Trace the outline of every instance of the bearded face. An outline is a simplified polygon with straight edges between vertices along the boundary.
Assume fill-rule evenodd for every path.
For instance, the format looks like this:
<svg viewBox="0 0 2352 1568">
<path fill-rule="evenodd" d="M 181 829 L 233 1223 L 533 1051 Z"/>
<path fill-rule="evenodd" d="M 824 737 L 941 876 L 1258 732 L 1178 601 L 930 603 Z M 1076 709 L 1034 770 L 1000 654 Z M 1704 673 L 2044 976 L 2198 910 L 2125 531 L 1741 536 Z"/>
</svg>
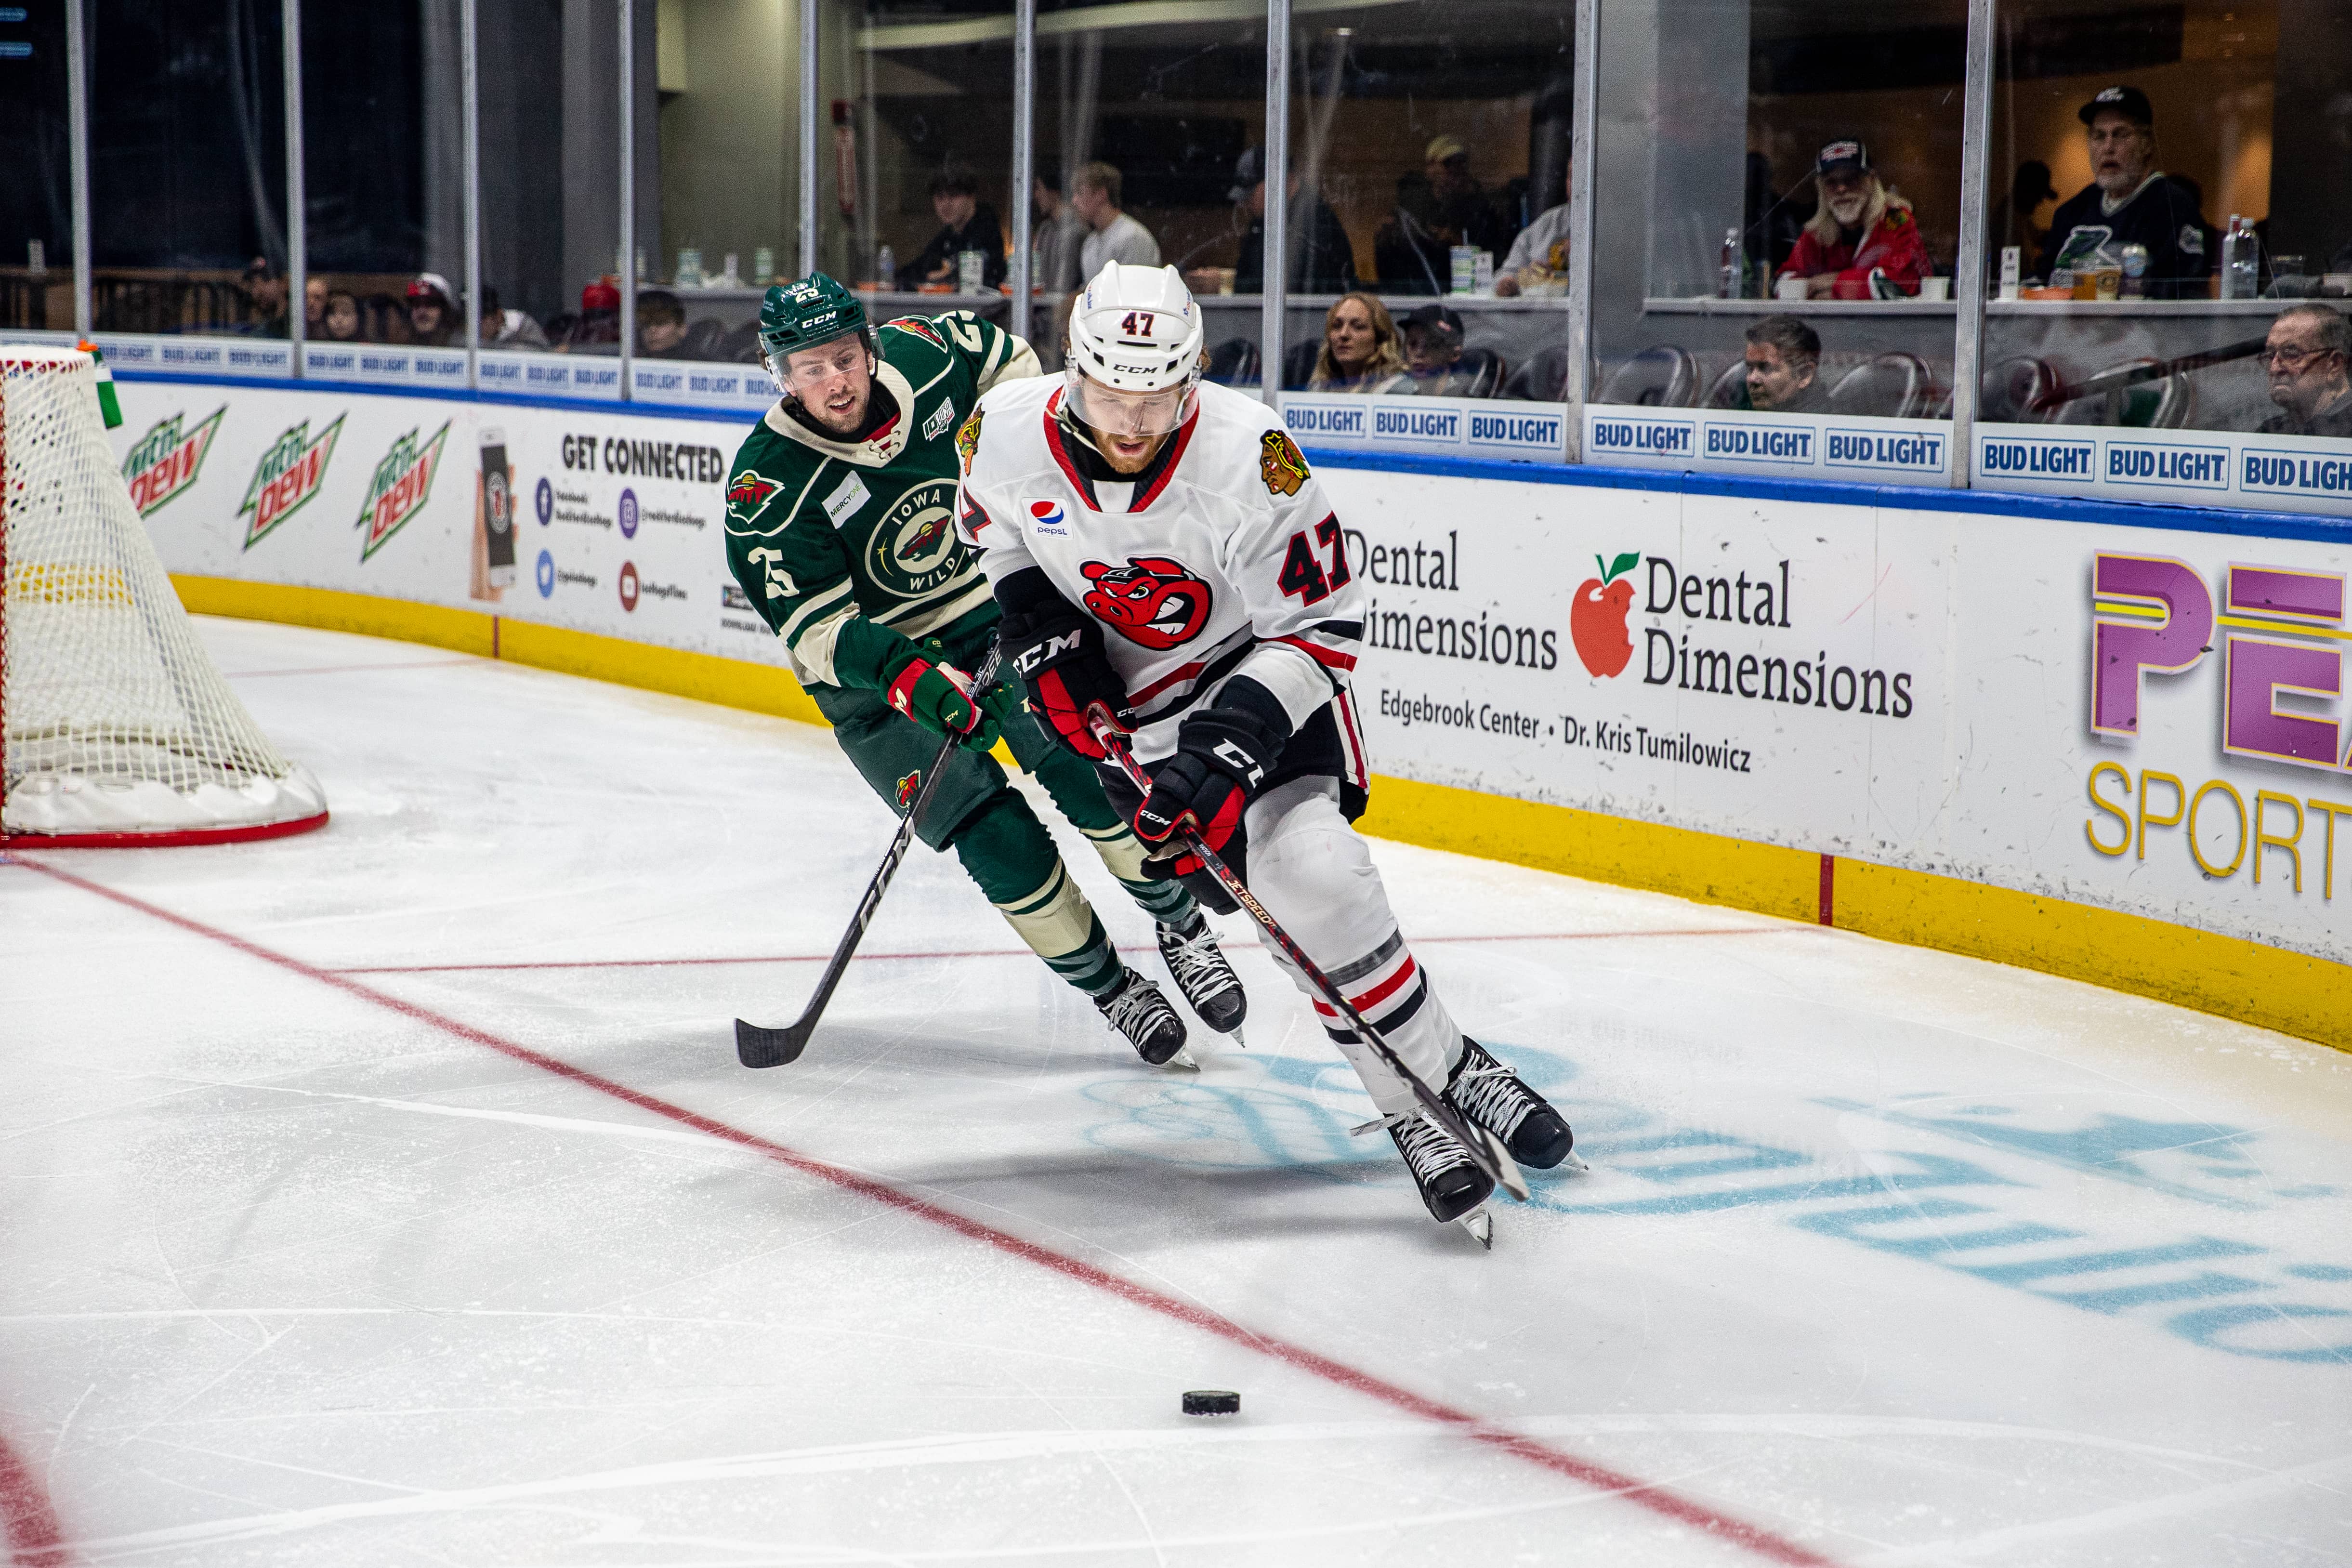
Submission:
<svg viewBox="0 0 2352 1568">
<path fill-rule="evenodd" d="M 1832 216 L 1843 229 L 1858 227 L 1876 190 L 1876 176 L 1864 173 L 1840 173 L 1822 176 L 1821 186 L 1823 199 Z"/>
</svg>

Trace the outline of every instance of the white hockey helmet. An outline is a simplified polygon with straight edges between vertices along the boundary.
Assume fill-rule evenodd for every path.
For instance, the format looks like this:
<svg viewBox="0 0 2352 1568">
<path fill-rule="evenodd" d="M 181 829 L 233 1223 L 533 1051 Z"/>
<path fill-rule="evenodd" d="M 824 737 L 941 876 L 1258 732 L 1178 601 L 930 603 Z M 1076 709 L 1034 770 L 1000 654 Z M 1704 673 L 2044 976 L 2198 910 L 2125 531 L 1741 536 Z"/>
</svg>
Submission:
<svg viewBox="0 0 2352 1568">
<path fill-rule="evenodd" d="M 1200 311 L 1174 267 L 1151 268 L 1108 262 L 1076 299 L 1070 316 L 1065 376 L 1073 413 L 1088 426 L 1117 436 L 1158 436 L 1173 431 L 1192 413 L 1201 374 L 1204 334 Z"/>
</svg>

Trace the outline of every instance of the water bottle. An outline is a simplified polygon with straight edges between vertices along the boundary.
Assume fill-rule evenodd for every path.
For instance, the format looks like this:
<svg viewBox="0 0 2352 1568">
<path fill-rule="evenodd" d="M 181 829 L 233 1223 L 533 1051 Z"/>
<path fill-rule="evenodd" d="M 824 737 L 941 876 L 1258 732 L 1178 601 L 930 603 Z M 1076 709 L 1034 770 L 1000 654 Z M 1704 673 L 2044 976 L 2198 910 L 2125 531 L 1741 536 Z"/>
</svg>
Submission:
<svg viewBox="0 0 2352 1568">
<path fill-rule="evenodd" d="M 2222 247 L 2221 298 L 2253 300 L 2258 294 L 2258 240 L 2252 228 L 2241 215 L 2231 214 Z"/>
<path fill-rule="evenodd" d="M 885 290 L 894 290 L 897 287 L 896 276 L 897 265 L 893 247 L 886 243 L 879 247 L 876 266 L 878 286 Z"/>
<path fill-rule="evenodd" d="M 1736 226 L 1727 228 L 1722 244 L 1719 259 L 1717 296 L 1724 299 L 1736 299 L 1741 296 L 1742 273 L 1740 238 L 1740 229 Z"/>
</svg>

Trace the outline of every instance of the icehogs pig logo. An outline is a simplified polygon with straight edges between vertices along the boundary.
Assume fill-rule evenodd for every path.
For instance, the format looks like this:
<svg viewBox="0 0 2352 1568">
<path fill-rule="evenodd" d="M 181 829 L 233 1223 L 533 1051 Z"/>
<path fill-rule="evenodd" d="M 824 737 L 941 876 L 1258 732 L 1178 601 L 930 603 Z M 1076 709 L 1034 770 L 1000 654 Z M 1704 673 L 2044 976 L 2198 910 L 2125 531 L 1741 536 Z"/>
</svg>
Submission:
<svg viewBox="0 0 2352 1568">
<path fill-rule="evenodd" d="M 1310 474 L 1304 457 L 1285 431 L 1270 429 L 1262 437 L 1261 470 L 1263 479 L 1270 495 L 1293 496 L 1297 494 Z"/>
<path fill-rule="evenodd" d="M 1118 567 L 1093 562 L 1083 563 L 1082 572 L 1093 585 L 1084 596 L 1084 605 L 1094 616 L 1131 642 L 1151 650 L 1176 648 L 1200 634 L 1209 619 L 1213 600 L 1211 587 L 1175 560 L 1154 557 L 1136 557 Z"/>
</svg>

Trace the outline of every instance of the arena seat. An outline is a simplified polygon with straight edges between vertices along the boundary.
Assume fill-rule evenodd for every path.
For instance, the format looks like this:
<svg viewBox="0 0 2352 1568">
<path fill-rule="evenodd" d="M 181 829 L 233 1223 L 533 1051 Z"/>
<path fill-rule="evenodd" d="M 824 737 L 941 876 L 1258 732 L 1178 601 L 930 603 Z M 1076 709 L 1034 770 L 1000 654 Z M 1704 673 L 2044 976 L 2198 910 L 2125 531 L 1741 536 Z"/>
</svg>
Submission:
<svg viewBox="0 0 2352 1568">
<path fill-rule="evenodd" d="M 1596 404 L 1669 407 L 1689 407 L 1697 389 L 1698 367 L 1691 353 L 1672 345 L 1654 345 L 1632 356 L 1606 377 L 1592 400 Z"/>
<path fill-rule="evenodd" d="M 1894 352 L 1876 354 L 1841 377 L 1828 395 L 1829 412 L 1842 415 L 1914 419 L 1925 416 L 1935 402 L 1936 390 L 1933 374 L 1925 361 L 1908 353 Z"/>
</svg>

